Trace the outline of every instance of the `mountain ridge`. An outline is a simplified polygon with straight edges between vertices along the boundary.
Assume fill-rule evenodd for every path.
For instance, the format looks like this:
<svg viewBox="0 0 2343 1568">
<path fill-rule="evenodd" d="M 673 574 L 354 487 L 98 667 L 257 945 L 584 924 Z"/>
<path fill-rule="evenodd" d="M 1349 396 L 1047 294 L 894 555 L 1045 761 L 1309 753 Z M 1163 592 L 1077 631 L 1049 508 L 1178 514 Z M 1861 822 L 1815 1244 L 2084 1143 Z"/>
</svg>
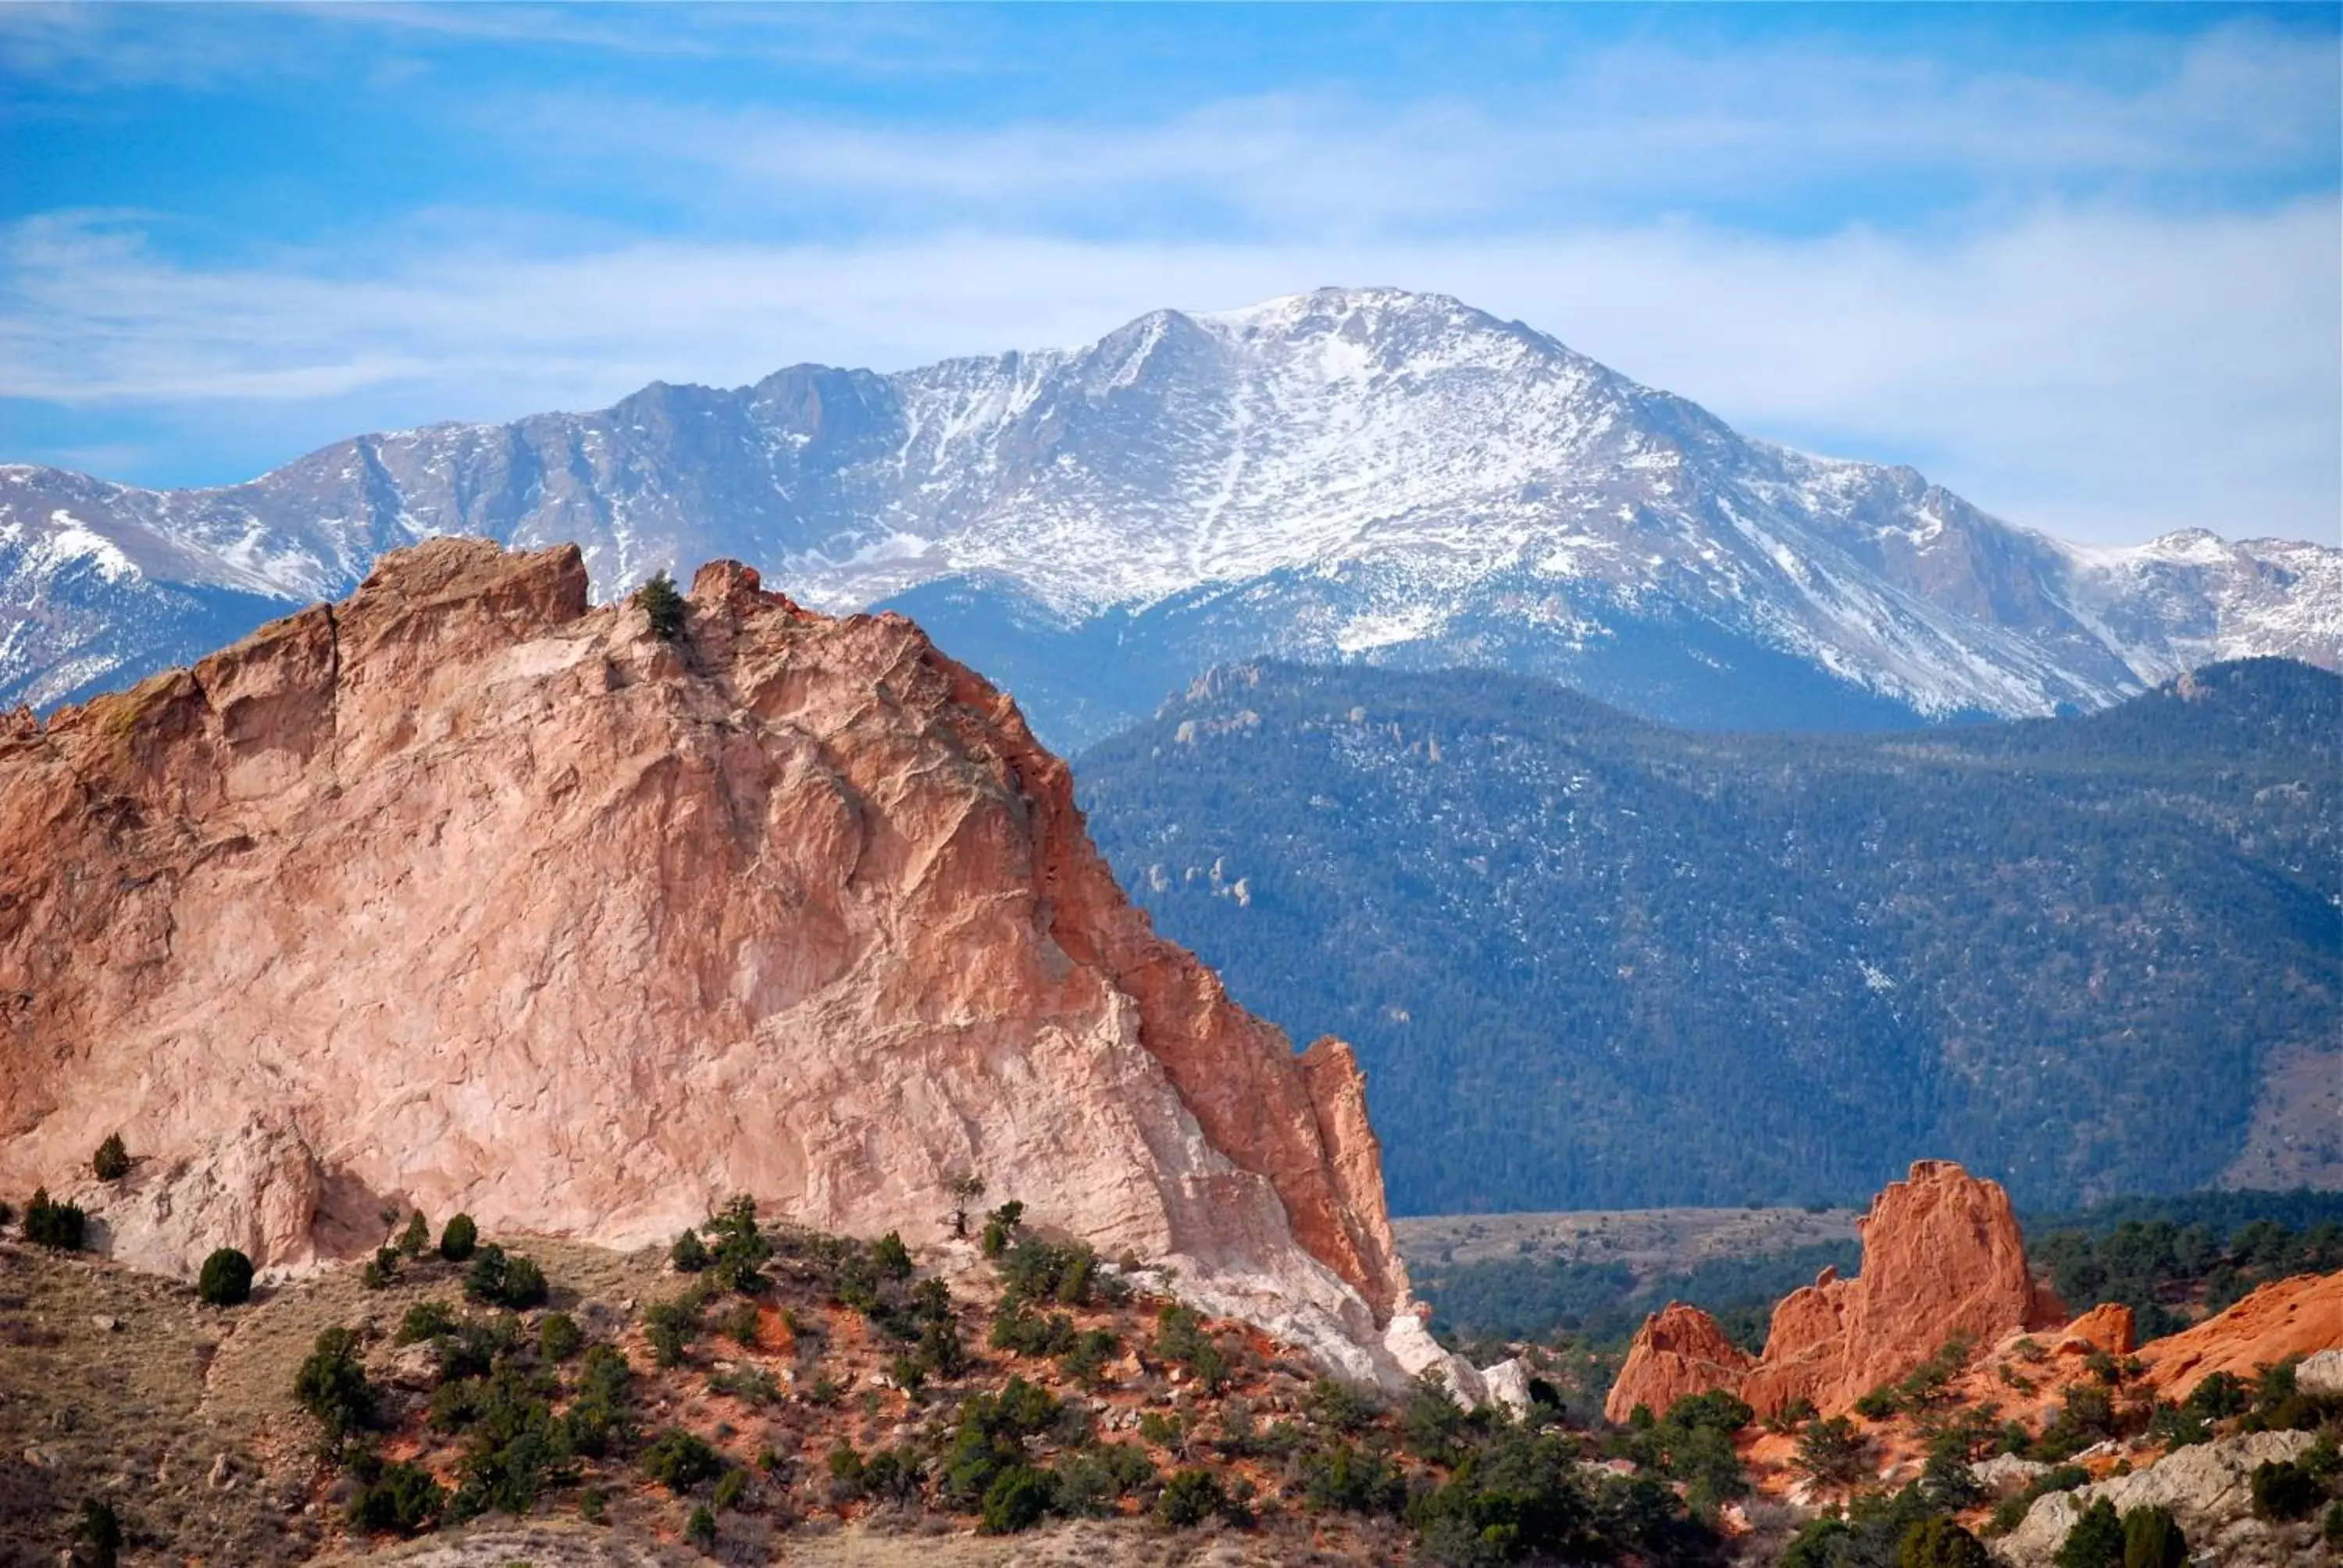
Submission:
<svg viewBox="0 0 2343 1568">
<path fill-rule="evenodd" d="M 0 467 L 0 699 L 47 704 L 158 665 L 186 609 L 159 598 L 196 589 L 300 602 L 348 590 L 377 553 L 434 533 L 480 533 L 518 548 L 576 540 L 604 598 L 664 567 L 723 555 L 749 560 L 820 608 L 903 608 L 980 668 L 1028 668 L 1015 693 L 1047 735 L 1086 741 L 1141 718 L 1206 664 L 1252 657 L 1500 668 L 1559 677 L 1627 709 L 1681 722 L 1835 728 L 2102 706 L 2197 664 L 2253 652 L 2343 659 L 2343 549 L 2186 533 L 2121 549 L 2068 546 L 1989 517 L 1911 469 L 1809 456 L 1740 435 L 1690 400 L 1641 386 L 1543 334 L 1437 295 L 1323 289 L 1219 314 L 1155 310 L 1084 347 L 962 357 L 889 375 L 800 364 L 737 389 L 654 383 L 604 410 L 353 437 L 237 487 L 154 492 L 19 465 Z"/>
<path fill-rule="evenodd" d="M 1531 676 L 1261 663 L 1216 669 L 1141 726 L 1080 753 L 1074 766 L 1093 836 L 1158 928 L 1213 962 L 1237 997 L 1292 1031 L 1339 1033 L 1361 1053 L 1398 1214 L 1844 1199 L 1916 1157 L 1949 1156 L 2004 1181 L 2031 1207 L 2236 1181 L 2266 1188 L 2343 1180 L 2333 1128 L 2343 976 L 2338 849 L 2343 843 L 2343 680 L 2292 660 L 2213 666 L 2095 715 L 1865 735 L 1790 736 L 1684 731 L 1634 718 Z"/>
</svg>

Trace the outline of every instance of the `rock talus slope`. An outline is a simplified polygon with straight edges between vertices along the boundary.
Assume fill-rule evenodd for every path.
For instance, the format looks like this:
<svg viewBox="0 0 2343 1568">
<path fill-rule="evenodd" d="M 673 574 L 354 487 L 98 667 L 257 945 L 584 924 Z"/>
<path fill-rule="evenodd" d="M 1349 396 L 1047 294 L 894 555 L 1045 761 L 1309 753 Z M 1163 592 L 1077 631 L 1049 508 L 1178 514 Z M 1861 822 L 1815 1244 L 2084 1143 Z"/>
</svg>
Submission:
<svg viewBox="0 0 2343 1568">
<path fill-rule="evenodd" d="M 1764 1418 L 1804 1399 L 1826 1415 L 1843 1412 L 1870 1389 L 1909 1373 L 1956 1334 L 1987 1345 L 2014 1330 L 2046 1328 L 2064 1321 L 2064 1309 L 2034 1283 L 2027 1268 L 2019 1229 L 2005 1191 L 1948 1161 L 1916 1162 L 1906 1181 L 1889 1184 L 1858 1224 L 1864 1247 L 1861 1272 L 1843 1280 L 1832 1270 L 1777 1304 L 1763 1355 L 1736 1368 L 1729 1359 L 1713 1353 L 1690 1363 L 1672 1352 L 1679 1340 L 1726 1344 L 1720 1330 L 1697 1309 L 1675 1307 L 1645 1322 L 1606 1401 L 1606 1415 L 1620 1422 L 1640 1402 L 1659 1412 L 1675 1397 L 1710 1388 L 1732 1388 Z M 1707 1371 L 1707 1380 L 1682 1375 L 1696 1368 Z"/>
<path fill-rule="evenodd" d="M 385 557 L 352 598 L 276 622 L 226 651 L 40 722 L 23 710 L 0 724 L 0 1186 L 81 1190 L 111 1251 L 142 1265 L 185 1270 L 223 1242 L 280 1268 L 373 1246 L 386 1204 L 624 1245 L 662 1239 L 735 1191 L 827 1229 L 937 1237 L 954 1174 L 973 1171 L 1042 1224 L 1175 1264 L 1198 1299 L 1325 1351 L 1355 1372 L 1390 1370 L 1380 1338 L 1423 1341 L 1388 1224 L 1358 1068 L 1332 1040 L 1300 1057 L 1127 903 L 1085 834 L 1063 764 L 1036 744 L 1013 705 L 898 617 L 831 618 L 801 609 L 729 562 L 699 572 L 683 640 L 661 642 L 630 606 L 594 608 L 576 548 L 521 555 L 451 538 Z M 121 1184 L 89 1183 L 88 1151 L 116 1129 L 140 1159 Z"/>
</svg>

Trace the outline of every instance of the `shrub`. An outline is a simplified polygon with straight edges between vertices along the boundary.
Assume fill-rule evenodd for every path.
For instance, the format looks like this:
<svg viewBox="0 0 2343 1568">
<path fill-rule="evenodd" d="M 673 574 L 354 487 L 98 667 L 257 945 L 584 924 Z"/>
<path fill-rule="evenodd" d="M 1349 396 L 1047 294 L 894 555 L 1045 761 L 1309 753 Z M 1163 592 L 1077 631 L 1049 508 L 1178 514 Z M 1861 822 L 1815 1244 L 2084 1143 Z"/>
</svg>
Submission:
<svg viewBox="0 0 2343 1568">
<path fill-rule="evenodd" d="M 1992 1568 L 1992 1559 L 1975 1535 L 1950 1518 L 1940 1516 L 1919 1521 L 1909 1527 L 1902 1537 L 1896 1558 L 1896 1568 Z"/>
<path fill-rule="evenodd" d="M 539 1326 L 539 1354 L 548 1362 L 564 1362 L 578 1354 L 584 1345 L 584 1335 L 574 1319 L 567 1312 L 556 1312 L 548 1314 Z"/>
<path fill-rule="evenodd" d="M 662 640 L 673 641 L 683 631 L 688 609 L 688 601 L 678 590 L 673 579 L 667 571 L 661 570 L 642 585 L 632 597 L 634 605 L 643 611 L 652 633 Z"/>
<path fill-rule="evenodd" d="M 549 1282 L 538 1263 L 525 1256 L 514 1255 L 508 1262 L 500 1300 L 505 1306 L 518 1311 L 528 1310 L 543 1304 L 549 1299 Z"/>
<path fill-rule="evenodd" d="M 2200 1381 L 2182 1403 L 2184 1412 L 2207 1421 L 2224 1419 L 2243 1413 L 2251 1405 L 2251 1395 L 2245 1382 L 2228 1372 L 2215 1372 Z"/>
<path fill-rule="evenodd" d="M 395 1281 L 399 1257 L 395 1248 L 386 1245 L 379 1248 L 365 1266 L 361 1278 L 362 1286 L 368 1290 L 387 1289 Z"/>
<path fill-rule="evenodd" d="M 456 1332 L 458 1320 L 448 1302 L 437 1300 L 417 1302 L 409 1307 L 394 1336 L 394 1343 L 402 1346 L 439 1338 Z"/>
<path fill-rule="evenodd" d="M 419 1257 L 428 1247 L 430 1243 L 428 1221 L 419 1210 L 411 1212 L 398 1241 L 397 1247 L 401 1256 L 411 1259 Z"/>
<path fill-rule="evenodd" d="M 695 1273 L 702 1271 L 708 1268 L 711 1260 L 709 1251 L 696 1230 L 688 1228 L 678 1234 L 670 1249 L 670 1261 L 674 1268 L 681 1272 Z"/>
<path fill-rule="evenodd" d="M 449 1220 L 443 1231 L 439 1244 L 441 1257 L 449 1261 L 461 1262 L 470 1259 L 477 1245 L 478 1231 L 475 1223 L 468 1214 L 459 1213 Z"/>
<path fill-rule="evenodd" d="M 2123 1517 L 2123 1568 L 2182 1568 L 2188 1559 L 2188 1549 L 2181 1530 L 2170 1512 L 2162 1507 L 2147 1506 L 2127 1512 Z"/>
<path fill-rule="evenodd" d="M 1854 1406 L 1855 1412 L 1868 1421 L 1878 1422 L 1889 1419 L 1898 1412 L 1900 1405 L 1894 1390 L 1885 1385 L 1871 1390 L 1857 1398 Z"/>
<path fill-rule="evenodd" d="M 981 1177 L 971 1173 L 961 1173 L 951 1178 L 947 1184 L 954 1204 L 950 1216 L 955 1237 L 964 1239 L 967 1233 L 968 1214 L 970 1207 L 984 1195 L 985 1184 Z"/>
<path fill-rule="evenodd" d="M 982 1498 L 979 1529 L 985 1534 L 1020 1533 L 1040 1523 L 1051 1507 L 1052 1490 L 1050 1475 L 1021 1461 L 1003 1469 L 992 1479 Z"/>
<path fill-rule="evenodd" d="M 2054 1568 L 2120 1568 L 2124 1552 L 2124 1529 L 2111 1503 L 2102 1497 L 2092 1502 L 2070 1529 L 2053 1559 Z"/>
<path fill-rule="evenodd" d="M 2289 1521 L 2307 1517 L 2321 1500 L 2321 1490 L 2317 1479 L 2294 1462 L 2274 1461 L 2258 1463 L 2249 1480 L 2255 1516 L 2267 1521 Z"/>
<path fill-rule="evenodd" d="M 1192 1309 L 1180 1304 L 1166 1305 L 1160 1312 L 1153 1352 L 1163 1359 L 1184 1366 L 1208 1389 L 1217 1394 L 1225 1385 L 1229 1375 L 1226 1362 L 1217 1344 L 1203 1332 L 1202 1317 Z"/>
<path fill-rule="evenodd" d="M 1068 1517 L 1098 1516 L 1114 1513 L 1114 1501 L 1157 1482 L 1157 1473 L 1142 1450 L 1131 1443 L 1104 1443 L 1062 1456 L 1052 1471 L 1052 1511 Z"/>
<path fill-rule="evenodd" d="M 2036 1478 L 2021 1491 L 1999 1503 L 1986 1528 L 1988 1533 L 2000 1534 L 2014 1530 L 2038 1498 L 2054 1492 L 2070 1491 L 2090 1483 L 2089 1472 L 2080 1465 L 2061 1465 Z"/>
<path fill-rule="evenodd" d="M 770 1372 L 752 1364 L 743 1364 L 709 1377 L 709 1386 L 712 1392 L 728 1395 L 750 1404 L 778 1403 L 784 1397 L 780 1386 Z"/>
<path fill-rule="evenodd" d="M 1106 1363 L 1121 1351 L 1121 1342 L 1116 1334 L 1105 1328 L 1082 1332 L 1058 1357 L 1058 1365 L 1062 1377 L 1089 1388 L 1096 1388 L 1103 1377 Z"/>
<path fill-rule="evenodd" d="M 759 1268 L 772 1254 L 772 1245 L 758 1226 L 754 1200 L 744 1193 L 734 1197 L 707 1221 L 703 1228 L 712 1244 L 709 1263 L 719 1289 L 754 1294 L 767 1283 Z"/>
<path fill-rule="evenodd" d="M 761 1313 L 753 1302 L 742 1302 L 723 1316 L 720 1324 L 720 1332 L 744 1348 L 753 1348 L 759 1342 L 761 1330 Z"/>
<path fill-rule="evenodd" d="M 437 1519 L 447 1503 L 447 1493 L 426 1470 L 407 1461 L 386 1465 L 378 1477 L 357 1489 L 349 1505 L 349 1519 L 354 1527 L 369 1532 L 394 1532 L 410 1535 L 424 1530 Z"/>
<path fill-rule="evenodd" d="M 1383 1456 L 1345 1442 L 1303 1456 L 1301 1466 L 1302 1493 L 1309 1507 L 1321 1512 L 1337 1511 L 1365 1514 L 1398 1514 L 1405 1501 L 1405 1480 Z"/>
<path fill-rule="evenodd" d="M 1012 1302 L 1005 1302 L 992 1326 L 987 1341 L 991 1348 L 1032 1357 L 1061 1355 L 1073 1348 L 1077 1336 L 1071 1318 L 1063 1313 L 1040 1314 Z"/>
<path fill-rule="evenodd" d="M 1818 1484 L 1835 1487 L 1850 1486 L 1865 1476 L 1870 1467 L 1869 1442 L 1846 1417 L 1811 1420 L 1800 1435 L 1793 1464 Z"/>
<path fill-rule="evenodd" d="M 565 1422 L 570 1445 L 576 1452 L 591 1456 L 602 1456 L 626 1447 L 632 1441 L 631 1371 L 622 1352 L 611 1345 L 597 1344 L 588 1348 Z"/>
<path fill-rule="evenodd" d="M 87 1544 L 89 1551 L 88 1568 L 116 1568 L 124 1535 L 118 1518 L 111 1504 L 101 1499 L 88 1498 L 80 1505 L 75 1530 L 75 1536 Z"/>
<path fill-rule="evenodd" d="M 377 1392 L 367 1378 L 358 1353 L 357 1335 L 349 1329 L 336 1327 L 320 1332 L 311 1352 L 297 1370 L 293 1389 L 297 1400 L 324 1428 L 332 1443 L 371 1421 Z"/>
<path fill-rule="evenodd" d="M 695 1505 L 687 1521 L 684 1533 L 687 1541 L 704 1551 L 712 1550 L 716 1540 L 716 1523 L 713 1513 L 705 1503 Z M 672 636 L 670 632 L 661 636 Z"/>
<path fill-rule="evenodd" d="M 1688 1429 L 1708 1427 L 1728 1435 L 1739 1431 L 1754 1419 L 1754 1409 L 1728 1391 L 1717 1390 L 1681 1397 L 1669 1406 L 1663 1423 Z"/>
<path fill-rule="evenodd" d="M 1408 1450 L 1422 1458 L 1451 1465 L 1463 1456 L 1456 1451 L 1468 1419 L 1435 1371 L 1428 1369 L 1411 1382 L 1401 1403 L 1399 1421 L 1402 1439 Z"/>
<path fill-rule="evenodd" d="M 700 1332 L 705 1297 L 696 1289 L 670 1301 L 656 1302 L 644 1312 L 646 1336 L 652 1347 L 658 1364 L 665 1368 L 680 1364 L 691 1340 Z"/>
<path fill-rule="evenodd" d="M 2326 1543 L 2332 1549 L 2343 1551 L 2343 1500 L 2329 1503 L 2324 1513 L 2321 1533 Z"/>
<path fill-rule="evenodd" d="M 913 1261 L 899 1232 L 890 1231 L 872 1245 L 872 1258 L 882 1278 L 893 1280 L 908 1279 L 913 1271 Z"/>
<path fill-rule="evenodd" d="M 508 1271 L 508 1257 L 501 1245 L 491 1242 L 478 1248 L 466 1274 L 463 1288 L 468 1299 L 477 1302 L 496 1303 L 502 1302 Z"/>
<path fill-rule="evenodd" d="M 97 1179 L 107 1181 L 117 1181 L 128 1174 L 131 1162 L 122 1138 L 118 1132 L 109 1134 L 100 1144 L 93 1156 L 92 1168 Z"/>
<path fill-rule="evenodd" d="M 1088 1306 L 1101 1289 L 1096 1251 L 1086 1243 L 1053 1243 L 1037 1237 L 1021 1237 L 1001 1256 L 1001 1271 L 1004 1285 L 1004 1302 L 1053 1302 L 1073 1307 Z M 1111 1300 L 1120 1298 L 1126 1289 L 1118 1282 L 1102 1292 Z"/>
<path fill-rule="evenodd" d="M 749 1473 L 743 1468 L 736 1467 L 728 1471 L 719 1479 L 712 1496 L 713 1506 L 719 1511 L 734 1509 L 738 1507 L 749 1483 Z"/>
<path fill-rule="evenodd" d="M 481 1245 L 468 1271 L 464 1287 L 467 1297 L 474 1301 L 523 1310 L 541 1304 L 548 1298 L 549 1286 L 539 1266 L 526 1257 L 508 1255 L 497 1242 Z"/>
<path fill-rule="evenodd" d="M 1219 1478 L 1207 1470 L 1183 1469 L 1174 1473 L 1165 1485 L 1156 1503 L 1157 1516 L 1172 1528 L 1192 1528 L 1224 1512 L 1229 1504 L 1228 1493 Z"/>
<path fill-rule="evenodd" d="M 1308 1415 L 1316 1422 L 1336 1432 L 1351 1434 L 1371 1423 L 1381 1409 L 1375 1397 L 1361 1386 L 1323 1376 L 1314 1382 L 1305 1402 Z"/>
<path fill-rule="evenodd" d="M 251 1260 L 236 1248 L 222 1247 L 208 1254 L 200 1270 L 197 1287 L 199 1300 L 207 1304 L 225 1307 L 244 1303 L 249 1297 L 255 1272 Z"/>
<path fill-rule="evenodd" d="M 670 1427 L 659 1433 L 644 1452 L 640 1465 L 647 1476 L 679 1494 L 719 1473 L 724 1467 L 721 1458 L 707 1442 L 682 1429 Z"/>
<path fill-rule="evenodd" d="M 78 1206 L 69 1202 L 54 1202 L 45 1188 L 37 1189 L 25 1212 L 25 1233 L 28 1241 L 59 1251 L 78 1251 L 83 1246 L 86 1217 Z"/>
</svg>

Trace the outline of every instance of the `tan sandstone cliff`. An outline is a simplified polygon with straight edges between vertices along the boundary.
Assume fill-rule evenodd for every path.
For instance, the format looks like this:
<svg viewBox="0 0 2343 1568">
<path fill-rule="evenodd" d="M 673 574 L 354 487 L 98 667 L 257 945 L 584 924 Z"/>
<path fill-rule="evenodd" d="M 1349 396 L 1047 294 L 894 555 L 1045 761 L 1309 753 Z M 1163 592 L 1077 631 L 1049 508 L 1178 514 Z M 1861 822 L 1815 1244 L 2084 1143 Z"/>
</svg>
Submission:
<svg viewBox="0 0 2343 1568">
<path fill-rule="evenodd" d="M 953 1175 L 972 1171 L 1041 1223 L 1174 1265 L 1198 1298 L 1373 1371 L 1388 1331 L 1421 1362 L 1428 1352 L 1389 1229 L 1360 1074 L 1346 1046 L 1323 1040 L 1301 1058 L 1126 902 L 1084 832 L 1063 764 L 1037 745 L 1011 703 L 897 617 L 830 618 L 801 610 L 729 562 L 699 572 L 684 640 L 661 642 L 633 607 L 593 608 L 574 548 L 518 556 L 478 541 L 440 540 L 385 558 L 352 599 L 288 618 L 196 666 L 53 717 L 0 719 L 0 1191 L 78 1190 L 118 1256 L 182 1271 L 220 1243 L 283 1267 L 374 1246 L 387 1205 L 622 1245 L 663 1239 L 735 1191 L 818 1227 L 939 1237 Z M 140 1161 L 126 1181 L 101 1188 L 86 1177 L 89 1151 L 117 1129 Z"/>
<path fill-rule="evenodd" d="M 1732 1388 L 1764 1419 L 1803 1399 L 1826 1415 L 1844 1412 L 1865 1392 L 1909 1373 L 1956 1334 L 1987 1347 L 2013 1330 L 2046 1328 L 2064 1321 L 2064 1309 L 2031 1281 L 2016 1219 L 2004 1189 L 1947 1161 L 1920 1161 L 1877 1197 L 1859 1227 L 1864 1254 L 1857 1277 L 1840 1280 L 1833 1270 L 1776 1305 L 1763 1354 L 1738 1366 L 1713 1349 L 1725 1338 L 1705 1313 L 1678 1304 L 1645 1322 L 1606 1401 L 1605 1415 L 1621 1422 L 1640 1403 L 1658 1413 L 1675 1397 L 1713 1388 Z M 1687 1358 L 1679 1347 L 1687 1342 L 1710 1347 L 1697 1358 Z"/>
</svg>

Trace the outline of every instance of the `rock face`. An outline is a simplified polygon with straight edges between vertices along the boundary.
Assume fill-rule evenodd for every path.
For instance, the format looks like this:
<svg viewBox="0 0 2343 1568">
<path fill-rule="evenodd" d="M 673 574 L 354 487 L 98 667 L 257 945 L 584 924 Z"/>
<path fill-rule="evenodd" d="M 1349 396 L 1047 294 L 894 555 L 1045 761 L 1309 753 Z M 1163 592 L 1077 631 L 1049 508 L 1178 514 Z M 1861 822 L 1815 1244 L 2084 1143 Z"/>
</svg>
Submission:
<svg viewBox="0 0 2343 1568">
<path fill-rule="evenodd" d="M 1986 1347 L 2012 1331 L 2056 1325 L 2066 1314 L 2030 1278 L 2016 1221 L 2002 1188 L 1946 1161 L 1921 1161 L 1880 1194 L 1859 1226 L 1865 1250 L 1859 1276 L 1842 1280 L 1831 1269 L 1776 1306 L 1763 1355 L 1739 1366 L 1715 1354 L 1686 1356 L 1667 1347 L 1674 1344 L 1710 1347 L 1725 1342 L 1721 1329 L 1696 1309 L 1674 1305 L 1646 1323 L 1605 1405 L 1614 1420 L 1641 1402 L 1660 1412 L 1674 1397 L 1714 1388 L 1732 1388 L 1765 1418 L 1803 1399 L 1826 1415 L 1845 1412 L 1867 1391 L 1907 1374 L 1956 1335 Z"/>
<path fill-rule="evenodd" d="M 1728 1339 L 1712 1317 L 1696 1308 L 1672 1301 L 1663 1311 L 1647 1318 L 1636 1335 L 1604 1408 L 1607 1420 L 1624 1424 L 1639 1404 L 1655 1414 L 1664 1413 L 1677 1398 L 1718 1388 L 1736 1387 L 1755 1360 Z"/>
<path fill-rule="evenodd" d="M 2315 1525 L 2275 1526 L 2252 1518 L 2250 1476 L 2258 1463 L 2295 1459 L 2313 1445 L 2315 1434 L 2306 1432 L 2274 1432 L 2242 1435 L 2178 1449 L 2142 1470 L 2067 1492 L 2049 1493 L 2036 1500 L 2019 1525 L 1994 1544 L 1997 1556 L 2016 1568 L 2046 1568 L 2076 1522 L 2095 1499 L 2105 1497 L 2120 1514 L 2137 1508 L 2159 1505 L 2171 1511 L 2191 1546 L 2193 1558 L 2244 1568 L 2250 1564 L 2307 1563 Z"/>
<path fill-rule="evenodd" d="M 0 1189 L 79 1189 L 118 1253 L 183 1271 L 224 1242 L 282 1267 L 373 1246 L 386 1204 L 621 1245 L 661 1240 L 733 1191 L 827 1229 L 938 1237 L 954 1174 L 974 1171 L 1041 1224 L 1174 1264 L 1199 1300 L 1327 1351 L 1355 1372 L 1390 1369 L 1379 1337 L 1409 1296 L 1383 1208 L 1379 1154 L 1348 1048 L 1324 1040 L 1302 1057 L 1129 906 L 1085 834 L 1063 765 L 1036 744 L 1014 706 L 898 617 L 830 618 L 801 609 L 729 562 L 699 572 L 684 638 L 662 642 L 630 606 L 593 608 L 576 548 L 512 556 L 484 541 L 442 540 L 385 557 L 351 599 L 278 620 L 232 648 L 40 723 L 23 711 L 0 724 Z M 118 1129 L 140 1162 L 119 1185 L 87 1181 L 88 1151 Z"/>
<path fill-rule="evenodd" d="M 2300 1275 L 2266 1284 L 2217 1315 L 2184 1332 L 2150 1342 L 2138 1352 L 2147 1367 L 2143 1382 L 2167 1401 L 2183 1401 L 2200 1380 L 2218 1371 L 2251 1380 L 2261 1367 L 2292 1358 L 2343 1350 L 2343 1271 L 2323 1275 Z"/>
</svg>

